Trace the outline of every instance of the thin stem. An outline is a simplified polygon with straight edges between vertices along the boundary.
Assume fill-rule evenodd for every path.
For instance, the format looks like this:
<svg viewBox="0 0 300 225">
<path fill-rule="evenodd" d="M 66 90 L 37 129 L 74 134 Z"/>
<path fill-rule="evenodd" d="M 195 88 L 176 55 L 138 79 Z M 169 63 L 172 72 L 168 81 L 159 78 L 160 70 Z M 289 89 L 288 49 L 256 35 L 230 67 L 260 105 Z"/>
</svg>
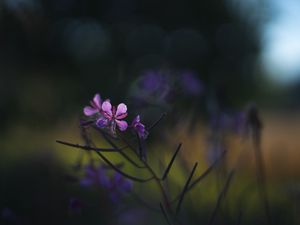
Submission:
<svg viewBox="0 0 300 225">
<path fill-rule="evenodd" d="M 184 188 L 180 196 L 178 204 L 177 203 L 176 214 L 178 214 L 180 210 L 180 208 L 181 206 L 185 195 L 188 190 L 189 184 L 192 178 L 197 167 L 198 163 L 196 162 L 192 170 L 188 179 L 185 184 Z"/>
<path fill-rule="evenodd" d="M 265 173 L 264 162 L 260 145 L 260 135 L 254 133 L 253 136 L 253 141 L 256 166 L 257 170 L 257 181 L 259 186 L 259 190 L 262 200 L 264 204 L 265 212 L 267 217 L 268 223 L 270 225 L 272 224 L 271 214 L 270 213 L 270 209 L 267 192 L 266 187 L 266 178 Z"/>
<path fill-rule="evenodd" d="M 222 199 L 224 198 L 229 187 L 229 185 L 231 181 L 234 174 L 234 170 L 232 170 L 228 176 L 228 177 L 223 188 L 218 197 L 217 202 L 214 209 L 209 221 L 208 225 L 212 225 L 215 219 L 216 215 L 221 203 Z"/>
<path fill-rule="evenodd" d="M 134 181 L 143 183 L 146 182 L 150 181 L 151 180 L 155 178 L 153 177 L 152 177 L 145 179 L 138 178 L 130 175 L 124 172 L 117 167 L 107 159 L 104 155 L 99 152 L 95 152 L 100 156 L 100 158 L 104 161 L 110 166 L 117 172 L 124 176 L 125 177 Z"/>
<path fill-rule="evenodd" d="M 68 146 L 78 148 L 89 151 L 104 152 L 118 152 L 126 148 L 128 147 L 119 148 L 121 149 L 109 148 L 99 148 L 88 146 L 80 145 L 58 140 L 56 140 L 57 143 Z"/>
<path fill-rule="evenodd" d="M 170 203 L 170 201 L 166 192 L 161 182 L 161 180 L 159 177 L 152 168 L 147 162 L 139 158 L 139 159 L 141 162 L 153 177 L 153 178 L 157 185 L 162 195 L 163 199 L 163 203 L 165 206 L 168 213 L 173 214 Z M 134 146 L 129 143 L 125 138 L 120 135 L 119 135 L 120 137 L 128 146 L 136 155 L 138 158 L 138 154 L 137 151 L 136 151 Z"/>
<path fill-rule="evenodd" d="M 150 131 L 151 130 L 160 123 L 160 122 L 166 115 L 166 113 L 163 113 L 157 121 L 155 122 L 150 126 L 149 127 L 147 130 L 149 133 Z"/>
<path fill-rule="evenodd" d="M 129 162 L 134 166 L 141 169 L 145 168 L 146 167 L 141 166 L 138 164 L 125 153 L 126 152 L 119 151 L 118 153 L 120 154 Z M 96 130 L 100 132 L 105 140 L 114 148 L 117 149 L 119 149 L 119 147 L 111 141 L 107 135 L 102 131 L 101 130 L 96 128 Z"/>
<path fill-rule="evenodd" d="M 214 161 L 214 162 L 211 166 L 207 168 L 205 172 L 201 175 L 194 181 L 191 184 L 188 188 L 188 190 L 190 190 L 194 187 L 209 174 L 212 170 L 219 162 L 224 156 L 226 152 L 225 150 L 220 157 Z"/>
<path fill-rule="evenodd" d="M 177 148 L 170 161 L 162 177 L 162 180 L 165 180 L 174 162 L 177 155 L 181 148 L 182 144 L 183 143 L 180 143 Z"/>
<path fill-rule="evenodd" d="M 225 155 L 226 151 L 224 151 L 222 155 L 217 159 L 215 160 L 213 164 L 209 167 L 196 179 L 191 183 L 187 189 L 187 191 L 189 191 L 193 188 L 208 175 L 219 162 L 223 157 Z M 175 197 L 177 198 L 173 198 L 175 199 L 171 201 L 171 205 L 172 204 L 179 200 L 180 196 L 180 194 Z"/>
<path fill-rule="evenodd" d="M 163 215 L 168 225 L 171 225 L 170 220 L 169 222 L 168 216 L 161 202 L 160 204 L 160 208 Z"/>
</svg>

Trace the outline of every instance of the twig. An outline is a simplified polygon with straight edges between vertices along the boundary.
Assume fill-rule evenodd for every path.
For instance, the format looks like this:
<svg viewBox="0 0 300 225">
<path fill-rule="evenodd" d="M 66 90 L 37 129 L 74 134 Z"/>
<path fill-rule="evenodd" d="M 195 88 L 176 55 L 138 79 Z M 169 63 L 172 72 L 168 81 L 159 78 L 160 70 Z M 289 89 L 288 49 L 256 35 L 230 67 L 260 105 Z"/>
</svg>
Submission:
<svg viewBox="0 0 300 225">
<path fill-rule="evenodd" d="M 193 188 L 208 175 L 219 162 L 223 157 L 225 155 L 226 151 L 224 151 L 222 155 L 217 159 L 216 159 L 214 163 L 209 167 L 196 179 L 190 184 L 187 190 L 188 191 L 189 191 Z M 171 201 L 172 204 L 176 202 L 178 199 L 179 201 L 180 195 L 179 195 L 175 197 L 174 200 Z"/>
<path fill-rule="evenodd" d="M 172 225 L 171 224 L 169 220 L 166 212 L 161 202 L 160 204 L 160 208 L 165 219 L 168 225 Z"/>
<path fill-rule="evenodd" d="M 181 148 L 182 144 L 183 143 L 180 143 L 177 148 L 170 161 L 162 177 L 162 180 L 165 180 L 174 162 L 177 155 Z"/>
<path fill-rule="evenodd" d="M 220 157 L 214 161 L 214 162 L 211 166 L 207 168 L 205 172 L 201 175 L 194 181 L 191 184 L 188 188 L 188 190 L 190 190 L 194 187 L 209 174 L 212 170 L 219 162 L 224 156 L 226 152 L 225 150 Z"/>
<path fill-rule="evenodd" d="M 253 146 L 254 150 L 256 167 L 257 179 L 259 190 L 259 192 L 263 201 L 264 206 L 266 215 L 268 222 L 269 225 L 272 225 L 272 221 L 270 211 L 268 196 L 266 188 L 266 179 L 264 162 L 262 154 L 261 144 L 262 130 L 263 126 L 260 118 L 259 115 L 257 107 L 255 104 L 251 104 L 248 109 L 247 116 L 247 124 L 250 129 Z"/>
<path fill-rule="evenodd" d="M 210 218 L 208 225 L 212 225 L 215 219 L 216 215 L 221 203 L 222 199 L 224 198 L 227 191 L 230 183 L 234 174 L 234 170 L 232 170 L 229 175 L 222 190 L 219 195 L 217 201 L 216 205 Z"/>
<path fill-rule="evenodd" d="M 102 154 L 100 152 L 96 152 L 100 157 L 103 161 L 104 161 L 110 166 L 117 172 L 125 177 L 134 181 L 140 182 L 142 183 L 150 181 L 151 180 L 155 178 L 153 177 L 152 177 L 145 179 L 138 178 L 130 175 L 124 172 L 117 167 L 111 162 Z"/>
<path fill-rule="evenodd" d="M 195 163 L 195 164 L 192 170 L 188 179 L 185 184 L 184 188 L 180 196 L 179 201 L 176 208 L 176 214 L 178 214 L 180 210 L 181 205 L 183 201 L 186 191 L 187 193 L 188 187 L 190 182 L 197 167 L 198 163 Z"/>
<path fill-rule="evenodd" d="M 78 148 L 85 150 L 91 151 L 102 152 L 116 152 L 123 151 L 121 150 L 127 148 L 125 147 L 119 149 L 111 148 L 99 148 L 88 146 L 80 145 L 58 140 L 56 140 L 57 143 L 68 146 Z"/>
<path fill-rule="evenodd" d="M 141 166 L 138 164 L 125 153 L 126 152 L 119 151 L 119 155 L 120 154 L 129 162 L 134 166 L 138 168 L 146 168 L 142 166 Z M 119 149 L 119 147 L 111 141 L 107 135 L 102 131 L 100 129 L 96 128 L 96 130 L 100 132 L 105 140 L 114 148 L 117 149 Z"/>
<path fill-rule="evenodd" d="M 155 122 L 150 126 L 149 127 L 147 130 L 149 133 L 150 131 L 151 130 L 160 123 L 160 122 L 166 115 L 166 113 L 163 113 L 157 121 Z"/>
</svg>

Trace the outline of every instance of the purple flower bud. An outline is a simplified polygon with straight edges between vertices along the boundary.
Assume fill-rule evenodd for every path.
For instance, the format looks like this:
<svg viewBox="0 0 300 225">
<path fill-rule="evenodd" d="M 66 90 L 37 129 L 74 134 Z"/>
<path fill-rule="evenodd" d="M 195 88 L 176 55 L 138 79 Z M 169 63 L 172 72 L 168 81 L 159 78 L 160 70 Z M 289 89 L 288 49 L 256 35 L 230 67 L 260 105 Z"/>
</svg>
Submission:
<svg viewBox="0 0 300 225">
<path fill-rule="evenodd" d="M 134 131 L 137 132 L 138 136 L 142 139 L 146 139 L 148 135 L 148 133 L 145 128 L 145 125 L 140 122 L 140 117 L 141 116 L 137 115 L 132 122 L 131 126 Z"/>
</svg>

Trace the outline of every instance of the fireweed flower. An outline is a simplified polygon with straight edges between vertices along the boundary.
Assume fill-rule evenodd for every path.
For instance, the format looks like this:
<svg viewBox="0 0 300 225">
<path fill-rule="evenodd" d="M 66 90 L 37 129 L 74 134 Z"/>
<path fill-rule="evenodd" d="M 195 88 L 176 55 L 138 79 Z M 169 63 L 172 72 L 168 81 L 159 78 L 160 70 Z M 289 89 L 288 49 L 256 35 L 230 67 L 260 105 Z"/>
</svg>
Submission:
<svg viewBox="0 0 300 225">
<path fill-rule="evenodd" d="M 146 139 L 148 135 L 148 133 L 146 129 L 145 130 L 145 125 L 140 122 L 140 117 L 141 116 L 137 115 L 132 122 L 131 126 L 134 131 L 138 134 L 139 138 L 144 139 Z"/>
<path fill-rule="evenodd" d="M 92 116 L 98 113 L 101 113 L 102 102 L 101 99 L 100 94 L 97 93 L 94 97 L 92 101 L 90 101 L 90 106 L 86 106 L 83 111 L 86 116 Z"/>
<path fill-rule="evenodd" d="M 114 134 L 116 133 L 116 126 L 118 127 L 120 131 L 124 131 L 126 130 L 128 126 L 127 122 L 123 119 L 127 117 L 127 107 L 124 103 L 120 103 L 117 107 L 111 105 L 110 101 L 108 100 L 107 100 L 103 102 L 102 107 L 102 112 L 103 117 L 99 118 L 96 123 L 97 127 L 103 128 L 109 126 L 113 135 Z"/>
</svg>

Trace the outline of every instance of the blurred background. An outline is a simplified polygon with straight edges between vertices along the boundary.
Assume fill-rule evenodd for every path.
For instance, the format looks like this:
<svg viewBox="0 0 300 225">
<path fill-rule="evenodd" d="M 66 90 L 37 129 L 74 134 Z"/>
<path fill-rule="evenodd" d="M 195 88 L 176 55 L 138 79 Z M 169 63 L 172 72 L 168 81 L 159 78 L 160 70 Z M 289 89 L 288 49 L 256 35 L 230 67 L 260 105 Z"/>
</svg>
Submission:
<svg viewBox="0 0 300 225">
<path fill-rule="evenodd" d="M 299 114 L 300 100 L 300 2 L 296 0 L 234 0 L 212 1 L 175 0 L 171 1 L 143 0 L 0 0 L 0 116 L 1 120 L 0 137 L 0 224 L 148 224 L 144 218 L 156 218 L 151 223 L 164 224 L 161 214 L 151 214 L 128 196 L 125 209 L 114 210 L 117 206 L 104 199 L 105 193 L 88 192 L 66 178 L 66 174 L 74 174 L 72 169 L 78 158 L 79 151 L 60 146 L 54 141 L 58 139 L 78 143 L 83 143 L 80 137 L 79 122 L 83 109 L 97 92 L 104 99 L 109 98 L 113 103 L 125 102 L 133 115 L 139 113 L 147 127 L 166 112 L 167 116 L 148 138 L 149 154 L 162 160 L 169 158 L 177 143 L 183 142 L 184 150 L 181 156 L 185 166 L 191 168 L 196 157 L 200 164 L 199 175 L 209 166 L 216 153 L 210 151 L 219 147 L 219 141 L 229 153 L 226 169 L 234 166 L 239 150 L 250 149 L 244 158 L 245 164 L 239 168 L 241 178 L 236 182 L 239 192 L 229 193 L 231 197 L 215 224 L 237 224 L 239 209 L 245 207 L 245 214 L 241 224 L 264 224 L 264 215 L 256 208 L 260 204 L 257 195 L 245 194 L 241 190 L 256 189 L 248 183 L 255 183 L 255 163 L 246 161 L 253 158 L 249 145 L 242 137 L 239 119 L 249 104 L 255 102 L 258 107 L 263 125 L 262 147 L 271 199 L 271 209 L 275 224 L 298 224 L 300 208 L 300 156 L 299 149 L 300 119 Z M 221 174 L 215 174 L 195 195 L 202 200 L 187 199 L 185 217 L 188 224 L 206 223 L 220 187 L 213 181 Z M 180 186 L 185 177 L 177 167 L 174 180 Z M 247 195 L 247 207 L 242 204 L 238 195 Z M 226 130 L 221 139 L 214 133 L 221 128 Z M 135 191 L 142 193 L 152 187 L 139 186 Z M 76 208 L 86 208 L 79 212 L 73 213 L 74 203 Z"/>
</svg>

